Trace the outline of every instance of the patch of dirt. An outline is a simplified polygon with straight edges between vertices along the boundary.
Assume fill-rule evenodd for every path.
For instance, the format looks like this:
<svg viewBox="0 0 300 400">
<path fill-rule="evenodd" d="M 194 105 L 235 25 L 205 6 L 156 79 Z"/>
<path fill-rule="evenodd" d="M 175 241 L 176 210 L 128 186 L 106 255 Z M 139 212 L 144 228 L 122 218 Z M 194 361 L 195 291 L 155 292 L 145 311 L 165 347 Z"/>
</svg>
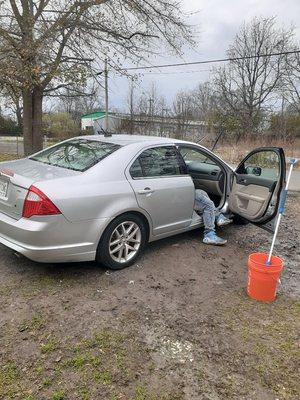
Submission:
<svg viewBox="0 0 300 400">
<path fill-rule="evenodd" d="M 201 241 L 202 231 L 198 230 L 150 244 L 141 260 L 133 267 L 117 272 L 105 271 L 94 263 L 51 265 L 38 264 L 22 258 L 16 258 L 11 250 L 0 246 L 0 399 L 51 400 L 73 399 L 130 400 L 276 400 L 294 400 L 299 398 L 299 327 L 300 296 L 299 281 L 299 251 L 300 215 L 299 198 L 289 198 L 286 217 L 283 221 L 275 253 L 284 259 L 285 267 L 277 300 L 271 304 L 257 303 L 246 296 L 247 257 L 252 252 L 269 250 L 271 235 L 254 226 L 228 226 L 220 233 L 230 241 L 225 248 L 204 246 Z"/>
</svg>

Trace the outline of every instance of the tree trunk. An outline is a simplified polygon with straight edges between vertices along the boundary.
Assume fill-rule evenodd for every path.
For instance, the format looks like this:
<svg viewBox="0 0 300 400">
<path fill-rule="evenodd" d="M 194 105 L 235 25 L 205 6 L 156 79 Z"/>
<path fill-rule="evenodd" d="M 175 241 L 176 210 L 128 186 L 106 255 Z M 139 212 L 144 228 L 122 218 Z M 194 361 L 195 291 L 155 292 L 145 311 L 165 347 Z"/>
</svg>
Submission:
<svg viewBox="0 0 300 400">
<path fill-rule="evenodd" d="M 23 90 L 23 128 L 24 146 L 24 150 L 25 156 L 42 150 L 43 146 L 42 123 L 42 106 L 43 96 L 42 92 L 39 88 L 35 88 L 32 90 Z"/>
<path fill-rule="evenodd" d="M 15 109 L 17 121 L 18 127 L 22 130 L 23 125 L 22 108 L 20 102 L 20 98 L 16 98 L 18 99 L 15 99 L 15 105 L 16 109 Z"/>
</svg>

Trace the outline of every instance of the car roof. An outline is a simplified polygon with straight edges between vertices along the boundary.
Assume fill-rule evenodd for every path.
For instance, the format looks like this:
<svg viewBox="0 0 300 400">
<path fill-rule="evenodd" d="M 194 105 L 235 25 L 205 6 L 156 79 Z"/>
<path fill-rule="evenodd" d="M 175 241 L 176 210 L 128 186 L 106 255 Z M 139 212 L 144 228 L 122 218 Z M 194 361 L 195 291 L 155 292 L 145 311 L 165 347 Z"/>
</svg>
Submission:
<svg viewBox="0 0 300 400">
<path fill-rule="evenodd" d="M 173 138 L 167 138 L 163 137 L 140 135 L 117 134 L 112 134 L 111 136 L 97 135 L 80 136 L 79 138 L 91 140 L 96 140 L 109 143 L 118 144 L 123 146 L 136 143 L 151 144 L 161 144 L 159 143 L 165 144 L 169 143 L 184 142 Z"/>
<path fill-rule="evenodd" d="M 186 144 L 195 145 L 200 148 L 211 154 L 215 157 L 219 158 L 214 152 L 210 150 L 198 143 L 191 142 L 186 140 L 182 140 L 171 138 L 143 135 L 116 134 L 112 134 L 111 136 L 106 136 L 97 134 L 99 135 L 80 136 L 79 138 L 87 139 L 92 140 L 98 140 L 102 142 L 117 144 L 124 146 L 130 145 L 136 149 L 140 149 L 149 145 L 162 145 L 179 143 Z M 224 161 L 220 159 L 222 163 L 227 165 L 232 171 L 234 168 Z"/>
</svg>

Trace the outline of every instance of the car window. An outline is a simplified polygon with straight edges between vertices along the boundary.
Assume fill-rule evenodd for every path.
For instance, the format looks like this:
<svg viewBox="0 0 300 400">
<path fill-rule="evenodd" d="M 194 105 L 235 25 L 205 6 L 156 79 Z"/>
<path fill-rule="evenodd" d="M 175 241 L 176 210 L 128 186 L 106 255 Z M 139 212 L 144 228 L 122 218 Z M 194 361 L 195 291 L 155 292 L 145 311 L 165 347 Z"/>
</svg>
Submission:
<svg viewBox="0 0 300 400">
<path fill-rule="evenodd" d="M 239 169 L 237 172 L 240 173 L 239 170 L 243 173 L 248 175 L 257 176 L 266 179 L 270 179 L 276 181 L 280 176 L 280 160 L 278 155 L 275 151 L 269 150 L 260 151 L 255 153 L 249 157 Z"/>
<path fill-rule="evenodd" d="M 133 178 L 138 178 L 143 177 L 143 173 L 141 165 L 140 160 L 141 159 L 137 158 L 132 165 L 130 169 L 130 174 L 132 177 Z"/>
<path fill-rule="evenodd" d="M 181 168 L 177 153 L 176 148 L 172 146 L 167 146 L 163 147 L 157 147 L 145 150 L 134 162 L 130 168 L 130 174 L 132 178 L 149 177 L 169 176 L 182 174 Z"/>
<path fill-rule="evenodd" d="M 116 144 L 103 142 L 97 140 L 77 139 L 61 143 L 51 148 L 42 151 L 29 158 L 32 160 L 41 162 L 50 165 L 83 172 L 90 168 L 121 147 L 122 146 Z"/>
<path fill-rule="evenodd" d="M 195 167 L 196 170 L 199 167 L 204 164 L 209 165 L 217 167 L 213 169 L 220 169 L 220 167 L 215 163 L 213 159 L 212 159 L 203 152 L 201 150 L 195 149 L 188 147 L 180 147 L 180 153 L 188 167 Z"/>
</svg>

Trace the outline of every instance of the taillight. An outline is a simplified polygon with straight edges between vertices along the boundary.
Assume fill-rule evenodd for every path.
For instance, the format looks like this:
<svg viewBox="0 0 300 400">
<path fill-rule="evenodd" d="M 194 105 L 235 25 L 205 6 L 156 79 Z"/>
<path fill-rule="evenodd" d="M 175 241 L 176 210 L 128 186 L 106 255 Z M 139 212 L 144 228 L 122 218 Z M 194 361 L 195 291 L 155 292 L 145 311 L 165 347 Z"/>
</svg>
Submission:
<svg viewBox="0 0 300 400">
<path fill-rule="evenodd" d="M 29 218 L 35 215 L 40 216 L 62 214 L 59 210 L 45 194 L 34 186 L 31 186 L 26 196 L 23 208 L 22 216 L 25 218 Z"/>
</svg>

